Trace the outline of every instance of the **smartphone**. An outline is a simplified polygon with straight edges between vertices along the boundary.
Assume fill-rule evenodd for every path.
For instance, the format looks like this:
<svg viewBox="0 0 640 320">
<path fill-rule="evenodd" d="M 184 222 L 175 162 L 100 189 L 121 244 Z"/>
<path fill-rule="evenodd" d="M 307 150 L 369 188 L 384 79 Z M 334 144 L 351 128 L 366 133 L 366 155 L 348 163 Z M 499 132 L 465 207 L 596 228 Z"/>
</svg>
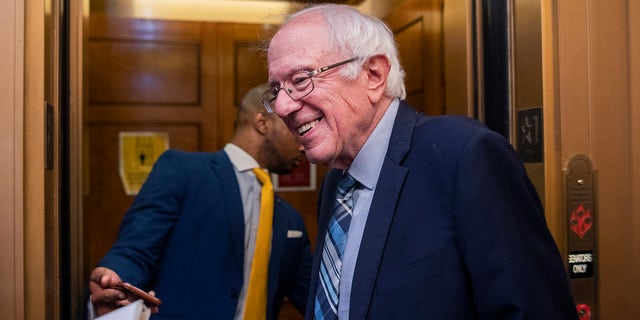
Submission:
<svg viewBox="0 0 640 320">
<path fill-rule="evenodd" d="M 148 305 L 154 306 L 158 306 L 163 302 L 158 298 L 151 295 L 143 290 L 136 287 L 126 282 L 121 282 L 116 286 L 123 289 L 127 292 L 135 296 L 144 300 Z"/>
</svg>

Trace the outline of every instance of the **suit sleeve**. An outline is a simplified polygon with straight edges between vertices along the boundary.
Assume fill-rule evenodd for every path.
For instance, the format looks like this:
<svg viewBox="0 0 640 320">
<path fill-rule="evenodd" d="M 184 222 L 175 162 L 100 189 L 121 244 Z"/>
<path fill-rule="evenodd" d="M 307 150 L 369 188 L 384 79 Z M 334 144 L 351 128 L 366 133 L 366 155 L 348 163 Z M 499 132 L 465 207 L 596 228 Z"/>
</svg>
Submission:
<svg viewBox="0 0 640 320">
<path fill-rule="evenodd" d="M 488 130 L 480 130 L 471 136 L 462 150 L 456 168 L 454 206 L 455 222 L 458 240 L 473 288 L 473 296 L 481 319 L 578 319 L 569 288 L 567 275 L 556 245 L 547 227 L 541 203 L 519 159 L 507 141 L 497 134 Z"/>
<path fill-rule="evenodd" d="M 180 214 L 182 199 L 182 191 L 185 184 L 185 174 L 181 173 L 181 168 L 186 166 L 184 159 L 178 151 L 167 151 L 159 157 L 143 186 L 121 222 L 117 240 L 103 259 L 99 262 L 99 266 L 107 267 L 117 272 L 122 279 L 137 286 L 146 287 L 165 249 L 165 245 Z"/>
</svg>

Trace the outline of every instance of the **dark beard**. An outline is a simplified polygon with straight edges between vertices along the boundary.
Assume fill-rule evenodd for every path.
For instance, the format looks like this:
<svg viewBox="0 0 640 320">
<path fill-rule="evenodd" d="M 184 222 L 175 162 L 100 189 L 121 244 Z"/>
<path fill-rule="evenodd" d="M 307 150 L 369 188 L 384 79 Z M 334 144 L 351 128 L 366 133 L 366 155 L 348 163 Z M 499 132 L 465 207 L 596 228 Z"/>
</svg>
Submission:
<svg viewBox="0 0 640 320">
<path fill-rule="evenodd" d="M 288 159 L 284 159 L 276 149 L 274 141 L 270 139 L 266 139 L 265 143 L 262 145 L 261 150 L 265 164 L 269 172 L 279 174 L 290 174 L 294 168 L 292 160 Z"/>
</svg>

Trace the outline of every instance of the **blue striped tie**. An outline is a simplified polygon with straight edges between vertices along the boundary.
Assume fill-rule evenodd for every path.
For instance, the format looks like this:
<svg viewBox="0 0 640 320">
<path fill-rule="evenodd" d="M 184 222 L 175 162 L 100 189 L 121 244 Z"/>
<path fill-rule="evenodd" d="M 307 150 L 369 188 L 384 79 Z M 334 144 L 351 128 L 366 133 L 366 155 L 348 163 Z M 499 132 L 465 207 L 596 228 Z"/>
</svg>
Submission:
<svg viewBox="0 0 640 320">
<path fill-rule="evenodd" d="M 341 179 L 338 185 L 336 196 L 337 201 L 334 207 L 333 214 L 330 218 L 327 234 L 326 233 L 322 254 L 322 258 L 319 271 L 319 282 L 316 293 L 315 306 L 315 319 L 319 320 L 324 319 L 328 320 L 337 319 L 337 313 L 339 297 L 339 290 L 340 276 L 342 268 L 342 260 L 353 209 L 353 200 L 352 196 L 357 182 L 352 176 L 347 173 Z"/>
</svg>

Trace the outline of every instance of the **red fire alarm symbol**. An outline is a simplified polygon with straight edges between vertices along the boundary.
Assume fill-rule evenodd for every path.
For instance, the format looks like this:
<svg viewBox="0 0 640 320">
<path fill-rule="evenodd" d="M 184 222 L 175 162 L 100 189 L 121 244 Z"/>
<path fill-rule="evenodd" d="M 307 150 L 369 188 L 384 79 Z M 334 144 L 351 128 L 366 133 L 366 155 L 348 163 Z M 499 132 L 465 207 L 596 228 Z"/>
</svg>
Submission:
<svg viewBox="0 0 640 320">
<path fill-rule="evenodd" d="M 585 210 L 584 206 L 581 203 L 576 210 L 571 213 L 570 222 L 570 226 L 573 231 L 582 239 L 587 232 L 592 226 L 593 220 L 589 210 Z"/>
</svg>

